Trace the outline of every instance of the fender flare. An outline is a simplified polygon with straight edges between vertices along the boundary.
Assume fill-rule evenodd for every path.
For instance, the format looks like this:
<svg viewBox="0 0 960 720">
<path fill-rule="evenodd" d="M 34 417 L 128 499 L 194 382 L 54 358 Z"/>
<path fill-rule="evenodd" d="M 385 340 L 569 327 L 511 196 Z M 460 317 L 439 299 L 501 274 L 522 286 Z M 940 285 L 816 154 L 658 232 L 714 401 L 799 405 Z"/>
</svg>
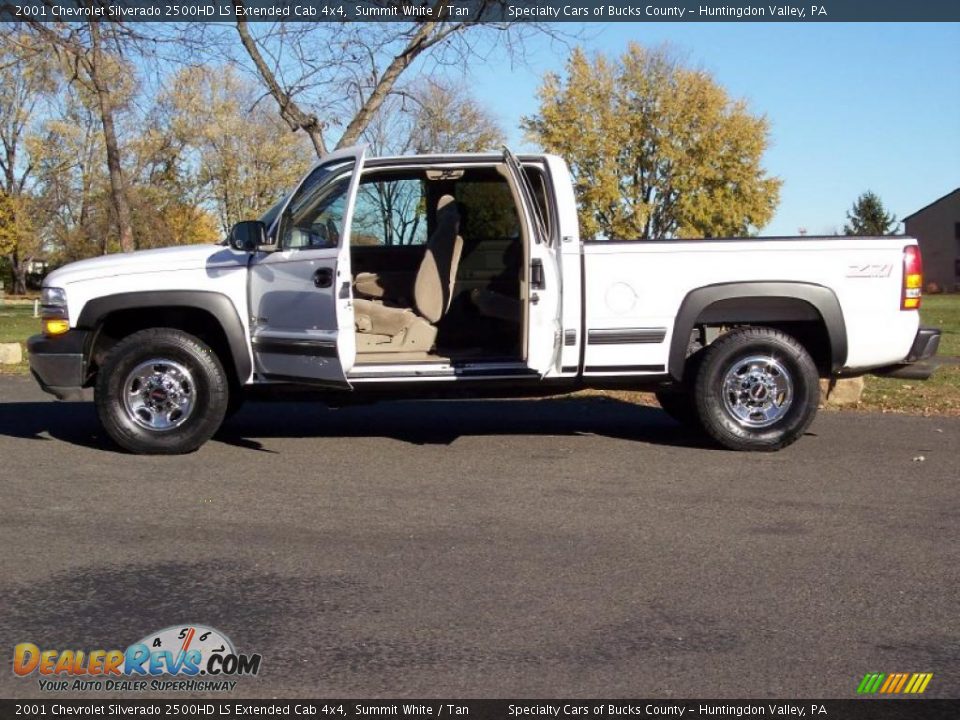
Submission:
<svg viewBox="0 0 960 720">
<path fill-rule="evenodd" d="M 177 307 L 204 310 L 214 317 L 224 331 L 237 375 L 238 382 L 245 383 L 252 373 L 252 362 L 246 334 L 235 306 L 228 296 L 218 292 L 186 290 L 170 290 L 121 293 L 94 298 L 84 305 L 77 322 L 77 328 L 96 330 L 110 314 L 118 311 L 159 307 L 166 309 Z"/>
<path fill-rule="evenodd" d="M 715 284 L 694 289 L 686 295 L 678 311 L 671 340 L 668 364 L 669 373 L 677 381 L 682 380 L 690 335 L 704 311 L 720 301 L 727 301 L 723 310 L 718 310 L 715 317 L 708 313 L 705 319 L 711 322 L 733 321 L 746 322 L 770 322 L 819 319 L 823 321 L 830 341 L 830 369 L 834 374 L 845 365 L 848 351 L 846 327 L 841 306 L 834 292 L 825 286 L 811 283 L 785 281 L 781 282 L 739 282 Z M 790 308 L 791 301 L 800 301 L 814 309 L 820 318 L 796 310 L 802 306 L 795 304 Z M 778 306 L 772 302 L 769 308 L 761 308 L 752 302 L 758 299 L 789 301 Z M 743 317 L 739 316 L 736 307 L 738 299 L 744 301 Z"/>
</svg>

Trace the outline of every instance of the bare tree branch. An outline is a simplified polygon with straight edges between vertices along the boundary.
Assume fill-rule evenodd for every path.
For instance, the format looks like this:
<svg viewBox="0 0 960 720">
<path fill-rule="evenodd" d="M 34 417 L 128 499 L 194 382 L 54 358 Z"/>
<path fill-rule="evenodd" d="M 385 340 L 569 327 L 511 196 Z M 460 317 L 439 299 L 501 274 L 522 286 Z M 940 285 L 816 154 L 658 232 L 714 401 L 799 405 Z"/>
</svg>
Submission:
<svg viewBox="0 0 960 720">
<path fill-rule="evenodd" d="M 278 83 L 274 74 L 265 61 L 255 41 L 249 33 L 248 25 L 245 20 L 237 19 L 236 27 L 242 43 L 255 66 L 262 80 L 278 104 L 280 115 L 292 130 L 303 129 L 308 135 L 319 158 L 327 152 L 323 134 L 323 125 L 316 116 L 304 112 L 287 92 Z M 238 10 L 244 7 L 242 0 L 235 0 L 234 5 Z"/>
<path fill-rule="evenodd" d="M 462 30 L 464 25 L 456 23 L 445 26 L 441 21 L 422 23 L 405 48 L 395 56 L 377 82 L 372 92 L 366 99 L 346 129 L 337 146 L 339 148 L 355 144 L 360 136 L 393 88 L 400 76 L 413 62 L 417 57 L 430 48 L 442 42 L 449 36 Z M 442 0 L 433 7 L 438 15 L 449 9 L 449 5 L 443 4 Z"/>
<path fill-rule="evenodd" d="M 574 35 L 549 24 L 503 22 L 499 19 L 506 0 L 484 0 L 470 23 L 450 20 L 451 5 L 443 0 L 371 0 L 368 4 L 398 8 L 413 5 L 432 9 L 422 19 L 388 23 L 356 23 L 352 22 L 247 24 L 239 17 L 235 25 L 239 36 L 240 60 L 258 79 L 277 104 L 281 118 L 293 130 L 307 131 L 319 155 L 328 145 L 340 148 L 358 142 L 378 113 L 385 111 L 385 101 L 392 95 L 405 92 L 401 81 L 417 67 L 420 74 L 431 75 L 466 71 L 473 59 L 483 60 L 505 50 L 512 63 L 525 55 L 527 40 L 535 35 L 551 38 L 567 46 Z M 236 61 L 236 56 L 228 45 L 220 45 L 224 54 Z M 342 127 L 342 135 L 334 142 L 333 132 Z M 235 8 L 242 8 L 245 0 L 233 0 Z"/>
</svg>

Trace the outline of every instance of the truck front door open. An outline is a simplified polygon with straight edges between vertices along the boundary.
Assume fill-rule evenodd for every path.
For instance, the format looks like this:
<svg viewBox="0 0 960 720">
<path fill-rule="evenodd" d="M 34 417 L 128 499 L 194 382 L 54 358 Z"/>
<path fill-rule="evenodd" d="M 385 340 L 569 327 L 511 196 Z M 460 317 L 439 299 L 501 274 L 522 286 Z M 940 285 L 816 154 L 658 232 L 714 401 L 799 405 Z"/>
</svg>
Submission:
<svg viewBox="0 0 960 720">
<path fill-rule="evenodd" d="M 364 157 L 363 148 L 351 148 L 326 156 L 302 181 L 271 230 L 275 250 L 258 253 L 252 262 L 249 277 L 252 341 L 257 372 L 266 378 L 349 388 L 346 375 L 354 364 L 356 353 L 349 238 L 351 221 Z"/>
</svg>

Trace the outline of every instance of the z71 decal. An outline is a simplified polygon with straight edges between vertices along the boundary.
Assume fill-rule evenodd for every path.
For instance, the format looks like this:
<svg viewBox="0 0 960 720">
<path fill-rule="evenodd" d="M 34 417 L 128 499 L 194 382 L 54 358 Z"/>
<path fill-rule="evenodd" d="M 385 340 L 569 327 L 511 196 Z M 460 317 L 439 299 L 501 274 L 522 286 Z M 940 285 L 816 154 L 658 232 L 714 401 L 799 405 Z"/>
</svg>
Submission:
<svg viewBox="0 0 960 720">
<path fill-rule="evenodd" d="M 868 264 L 860 265 L 848 265 L 846 276 L 848 278 L 882 278 L 891 276 L 893 268 L 893 264 Z"/>
</svg>

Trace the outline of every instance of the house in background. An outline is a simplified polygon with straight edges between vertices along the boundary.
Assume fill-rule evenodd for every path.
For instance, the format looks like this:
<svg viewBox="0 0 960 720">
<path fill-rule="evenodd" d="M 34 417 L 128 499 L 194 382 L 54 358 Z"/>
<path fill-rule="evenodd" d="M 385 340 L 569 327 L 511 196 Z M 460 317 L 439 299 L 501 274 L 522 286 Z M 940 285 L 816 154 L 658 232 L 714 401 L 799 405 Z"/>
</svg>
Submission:
<svg viewBox="0 0 960 720">
<path fill-rule="evenodd" d="M 904 221 L 906 234 L 917 239 L 922 252 L 925 283 L 935 283 L 945 291 L 960 291 L 960 187 L 905 218 Z"/>
<path fill-rule="evenodd" d="M 49 268 L 49 263 L 47 259 L 41 258 L 33 259 L 27 262 L 27 275 L 45 275 Z"/>
</svg>

